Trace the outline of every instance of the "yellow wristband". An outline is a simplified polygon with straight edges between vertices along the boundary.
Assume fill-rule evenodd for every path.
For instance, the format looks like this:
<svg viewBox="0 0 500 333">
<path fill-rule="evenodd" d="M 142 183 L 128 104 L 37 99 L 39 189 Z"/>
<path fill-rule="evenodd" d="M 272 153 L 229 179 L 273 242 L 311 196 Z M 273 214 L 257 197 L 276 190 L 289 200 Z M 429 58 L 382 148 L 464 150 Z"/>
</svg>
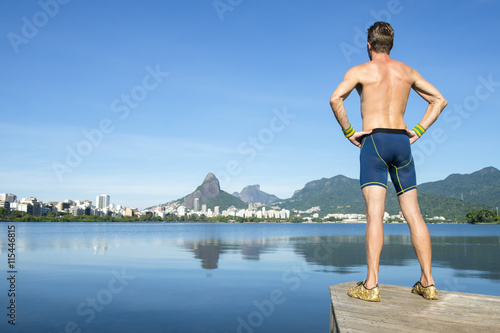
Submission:
<svg viewBox="0 0 500 333">
<path fill-rule="evenodd" d="M 413 130 L 417 135 L 420 138 L 426 131 L 426 130 L 422 125 L 418 124 L 413 128 Z"/>
<path fill-rule="evenodd" d="M 352 136 L 355 132 L 354 127 L 353 129 L 352 125 L 349 125 L 349 127 L 347 129 L 343 130 L 343 132 L 346 138 L 348 138 Z"/>
</svg>

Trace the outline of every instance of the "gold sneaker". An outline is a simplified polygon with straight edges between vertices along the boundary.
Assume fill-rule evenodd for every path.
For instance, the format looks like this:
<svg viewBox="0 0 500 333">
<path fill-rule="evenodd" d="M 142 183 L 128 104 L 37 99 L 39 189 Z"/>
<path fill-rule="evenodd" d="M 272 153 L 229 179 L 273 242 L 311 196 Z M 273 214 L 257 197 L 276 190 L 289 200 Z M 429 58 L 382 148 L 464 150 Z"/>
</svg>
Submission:
<svg viewBox="0 0 500 333">
<path fill-rule="evenodd" d="M 423 287 L 419 280 L 412 288 L 411 292 L 420 295 L 422 295 L 425 299 L 430 300 L 438 300 L 439 298 L 438 292 L 435 286 L 431 285 L 427 287 Z"/>
<path fill-rule="evenodd" d="M 359 282 L 358 281 L 357 286 L 349 288 L 348 292 L 348 296 L 359 299 L 372 302 L 379 302 L 380 300 L 380 290 L 378 286 L 378 284 L 374 287 L 370 289 L 365 288 L 366 278 L 363 282 Z"/>
</svg>

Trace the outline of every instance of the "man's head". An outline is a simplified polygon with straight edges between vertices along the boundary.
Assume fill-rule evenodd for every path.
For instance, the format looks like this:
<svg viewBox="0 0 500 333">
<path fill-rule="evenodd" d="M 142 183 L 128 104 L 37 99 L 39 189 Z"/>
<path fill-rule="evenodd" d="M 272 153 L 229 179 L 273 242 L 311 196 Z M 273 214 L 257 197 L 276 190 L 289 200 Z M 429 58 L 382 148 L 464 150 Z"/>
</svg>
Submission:
<svg viewBox="0 0 500 333">
<path fill-rule="evenodd" d="M 371 51 L 378 53 L 384 53 L 389 54 L 393 46 L 394 35 L 394 31 L 392 27 L 389 23 L 378 21 L 373 24 L 368 30 L 368 37 L 367 41 L 371 47 Z"/>
</svg>

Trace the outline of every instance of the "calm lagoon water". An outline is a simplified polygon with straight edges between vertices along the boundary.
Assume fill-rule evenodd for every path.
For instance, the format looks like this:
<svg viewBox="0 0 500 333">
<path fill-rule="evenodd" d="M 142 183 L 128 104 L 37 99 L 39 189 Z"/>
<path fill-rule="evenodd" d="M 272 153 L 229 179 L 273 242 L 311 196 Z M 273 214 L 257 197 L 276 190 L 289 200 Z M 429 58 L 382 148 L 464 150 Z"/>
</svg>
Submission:
<svg viewBox="0 0 500 333">
<path fill-rule="evenodd" d="M 365 277 L 364 224 L 298 224 L 120 223 L 0 223 L 0 242 L 2 278 L 0 284 L 1 332 L 242 332 L 327 332 L 329 327 L 329 285 L 360 280 Z M 433 271 L 438 289 L 500 296 L 500 226 L 429 224 L 433 245 Z M 411 243 L 407 225 L 385 225 L 385 244 L 381 259 L 380 283 L 411 287 L 418 280 L 420 271 Z M 7 228 L 10 224 L 16 226 L 16 326 L 8 324 L 9 287 L 7 261 Z"/>
</svg>

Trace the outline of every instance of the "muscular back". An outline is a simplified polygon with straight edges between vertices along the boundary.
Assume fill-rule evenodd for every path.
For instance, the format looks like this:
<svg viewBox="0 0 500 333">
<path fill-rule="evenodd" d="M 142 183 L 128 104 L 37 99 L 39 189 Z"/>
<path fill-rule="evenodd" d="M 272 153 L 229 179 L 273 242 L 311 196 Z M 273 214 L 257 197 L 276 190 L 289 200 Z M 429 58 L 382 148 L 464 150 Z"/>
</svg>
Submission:
<svg viewBox="0 0 500 333">
<path fill-rule="evenodd" d="M 404 121 L 404 115 L 410 91 L 414 82 L 413 70 L 408 66 L 400 62 L 389 58 L 374 60 L 353 68 L 358 79 L 358 83 L 356 87 L 361 99 L 361 113 L 363 120 L 363 130 L 367 131 L 377 128 L 389 128 L 406 129 L 406 125 Z"/>
<path fill-rule="evenodd" d="M 419 73 L 403 63 L 391 59 L 389 54 L 370 52 L 371 61 L 354 67 L 348 71 L 332 95 L 330 101 L 331 108 L 343 130 L 349 129 L 350 123 L 343 102 L 350 94 L 356 88 L 361 98 L 361 113 L 363 120 L 363 133 L 353 135 L 349 140 L 359 148 L 362 135 L 375 128 L 407 129 L 404 118 L 408 98 L 411 89 L 417 92 L 428 104 L 425 114 L 419 124 L 426 129 L 432 125 L 447 104 L 440 92 L 431 84 L 422 78 Z M 411 143 L 415 142 L 419 136 L 410 130 L 409 134 Z"/>
</svg>

